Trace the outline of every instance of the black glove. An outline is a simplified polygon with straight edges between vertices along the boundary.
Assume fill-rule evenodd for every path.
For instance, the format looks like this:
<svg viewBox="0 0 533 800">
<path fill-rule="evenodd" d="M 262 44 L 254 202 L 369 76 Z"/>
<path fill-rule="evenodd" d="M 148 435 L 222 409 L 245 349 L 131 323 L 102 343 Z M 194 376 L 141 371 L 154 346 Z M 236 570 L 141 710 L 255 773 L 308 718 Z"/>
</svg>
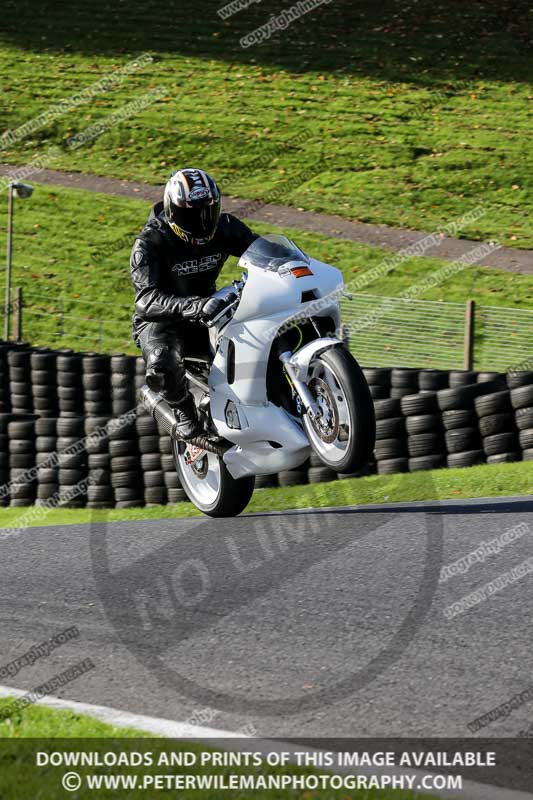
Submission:
<svg viewBox="0 0 533 800">
<path fill-rule="evenodd" d="M 202 310 L 206 303 L 206 298 L 204 297 L 191 296 L 180 301 L 179 308 L 179 313 L 185 320 L 192 321 L 201 321 L 202 314 Z"/>
<path fill-rule="evenodd" d="M 224 298 L 214 296 L 207 299 L 201 311 L 200 317 L 200 321 L 205 324 L 209 323 L 219 315 L 223 310 L 234 302 L 237 297 L 235 293 L 230 293 Z"/>
</svg>

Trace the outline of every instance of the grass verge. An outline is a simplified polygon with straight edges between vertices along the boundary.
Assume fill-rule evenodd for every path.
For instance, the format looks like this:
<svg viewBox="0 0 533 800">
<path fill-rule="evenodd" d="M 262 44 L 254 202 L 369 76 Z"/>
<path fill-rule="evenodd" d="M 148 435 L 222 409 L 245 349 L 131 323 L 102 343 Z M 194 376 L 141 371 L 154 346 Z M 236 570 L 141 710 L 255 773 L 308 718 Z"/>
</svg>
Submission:
<svg viewBox="0 0 533 800">
<path fill-rule="evenodd" d="M 339 480 L 321 484 L 257 490 L 246 511 L 255 513 L 277 510 L 303 509 L 428 500 L 462 499 L 517 495 L 528 496 L 533 495 L 533 461 L 496 465 L 484 465 L 460 469 L 447 469 L 392 475 L 379 475 Z M 176 519 L 202 515 L 189 502 L 151 508 L 98 510 L 84 509 L 55 509 L 43 512 L 37 507 L 0 509 L 0 528 L 47 526 L 152 519 Z"/>
<path fill-rule="evenodd" d="M 129 256 L 134 236 L 147 218 L 149 206 L 146 202 L 36 184 L 36 191 L 29 202 L 17 204 L 14 245 L 14 285 L 20 285 L 25 292 L 24 336 L 33 343 L 88 349 L 135 352 L 130 332 L 133 295 L 129 274 Z M 527 308 L 533 293 L 533 277 L 485 267 L 472 266 L 453 274 L 433 287 L 428 286 L 417 295 L 417 299 L 462 302 L 472 298 L 480 305 Z M 297 230 L 284 230 L 311 254 L 342 269 L 347 285 L 362 278 L 391 254 L 383 249 Z M 369 280 L 362 292 L 380 297 L 397 296 L 450 264 L 437 258 L 411 257 L 404 260 L 386 275 Z M 240 275 L 235 258 L 228 261 L 219 281 L 220 286 Z M 480 345 L 476 367 L 494 368 L 490 353 Z M 384 331 L 379 325 L 369 333 L 380 336 L 385 350 L 392 344 L 387 324 Z M 407 338 L 402 344 L 403 363 L 408 363 L 413 344 Z M 251 223 L 256 232 L 263 233 L 278 229 L 267 224 Z M 513 340 L 509 337 L 507 364 L 519 361 L 513 354 Z M 462 360 L 459 343 L 456 360 L 441 364 L 452 368 Z M 355 354 L 362 363 L 367 363 L 363 344 Z M 482 327 L 477 325 L 477 343 L 482 341 Z M 0 249 L 4 246 L 5 232 L 0 230 Z M 414 306 L 412 315 L 428 313 Z"/>
<path fill-rule="evenodd" d="M 25 165 L 40 156 L 50 167 L 161 183 L 178 164 L 199 163 L 219 177 L 225 194 L 271 200 L 366 221 L 431 230 L 481 204 L 488 213 L 462 234 L 523 247 L 532 247 L 528 105 L 532 95 L 530 57 L 532 6 L 519 0 L 510 9 L 495 0 L 479 0 L 474 4 L 419 2 L 412 4 L 389 0 L 382 6 L 372 0 L 327 2 L 260 44 L 245 48 L 239 39 L 267 22 L 273 10 L 259 2 L 223 21 L 217 13 L 221 0 L 204 0 L 201 23 L 172 0 L 162 17 L 157 0 L 131 4 L 111 21 L 105 0 L 39 6 L 30 0 L 6 0 L 0 67 L 6 76 L 2 129 L 12 131 L 112 73 L 149 47 L 155 60 L 121 82 L 56 115 L 24 137 L 4 140 L 1 160 Z M 163 97 L 119 121 L 111 117 L 155 88 L 161 88 Z M 102 131 L 79 149 L 69 148 L 67 140 L 98 123 Z"/>
<path fill-rule="evenodd" d="M 172 775 L 179 774 L 201 776 L 206 779 L 211 775 L 282 775 L 313 776 L 313 770 L 294 766 L 270 767 L 263 765 L 249 768 L 216 766 L 211 757 L 214 749 L 191 742 L 168 741 L 161 738 L 148 738 L 143 732 L 129 729 L 118 729 L 89 717 L 68 711 L 52 710 L 42 706 L 30 706 L 16 719 L 0 722 L 0 737 L 5 737 L 0 744 L 1 789 L 4 800 L 18 800 L 22 797 L 56 797 L 61 778 L 68 768 L 35 767 L 35 751 L 77 751 L 98 753 L 103 760 L 105 752 L 152 754 L 153 765 L 138 768 L 124 767 L 77 767 L 76 772 L 83 777 L 90 775 Z M 345 800 L 348 796 L 356 800 L 414 800 L 421 795 L 406 791 L 365 789 L 335 790 L 266 790 L 258 789 L 253 791 L 253 797 L 259 800 L 299 798 L 303 800 Z M 193 753 L 196 765 L 188 767 L 169 767 L 163 762 L 162 753 Z M 222 795 L 218 790 L 204 789 L 187 789 L 178 795 L 186 800 L 216 800 Z M 131 789 L 104 789 L 98 791 L 98 798 L 133 797 Z M 85 783 L 73 796 L 77 798 L 95 797 L 94 790 L 89 790 Z M 252 795 L 249 791 L 233 790 L 230 797 L 244 800 Z M 157 797 L 176 798 L 175 790 L 157 790 Z M 10 704 L 10 698 L 0 699 L 0 712 Z M 253 752 L 253 740 L 246 749 Z M 321 775 L 331 770 L 320 770 Z"/>
</svg>

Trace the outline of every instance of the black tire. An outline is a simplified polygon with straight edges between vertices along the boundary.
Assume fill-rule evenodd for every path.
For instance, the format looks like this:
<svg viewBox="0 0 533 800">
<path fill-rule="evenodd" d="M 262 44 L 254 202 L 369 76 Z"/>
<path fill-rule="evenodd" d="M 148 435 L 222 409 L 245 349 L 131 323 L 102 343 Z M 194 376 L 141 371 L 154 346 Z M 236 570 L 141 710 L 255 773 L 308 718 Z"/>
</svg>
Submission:
<svg viewBox="0 0 533 800">
<path fill-rule="evenodd" d="M 110 404 L 108 399 L 100 401 L 96 401 L 84 399 L 83 410 L 84 415 L 88 417 L 95 416 L 102 416 L 110 412 Z"/>
<path fill-rule="evenodd" d="M 458 453 L 449 454 L 447 458 L 447 466 L 450 468 L 475 466 L 476 465 L 485 463 L 486 459 L 484 450 L 476 449 L 474 450 L 466 451 Z"/>
<path fill-rule="evenodd" d="M 533 371 L 521 371 L 517 372 L 512 372 L 508 373 L 506 377 L 507 383 L 510 389 L 518 388 L 519 387 L 533 384 Z"/>
<path fill-rule="evenodd" d="M 424 369 L 419 372 L 419 389 L 424 391 L 428 390 L 437 392 L 436 391 L 448 388 L 449 384 L 449 375 L 446 371 L 430 369 Z"/>
<path fill-rule="evenodd" d="M 111 459 L 110 455 L 106 452 L 107 453 L 92 454 L 88 455 L 87 462 L 89 470 L 99 470 L 97 469 L 110 470 L 110 463 Z"/>
<path fill-rule="evenodd" d="M 409 435 L 425 433 L 430 433 L 442 431 L 442 425 L 441 416 L 438 414 L 424 414 L 409 416 L 405 419 L 406 430 Z"/>
<path fill-rule="evenodd" d="M 515 410 L 533 406 L 533 384 L 524 386 L 511 390 L 510 397 L 512 405 Z"/>
<path fill-rule="evenodd" d="M 83 395 L 80 385 L 70 387 L 58 386 L 57 393 L 59 400 L 64 401 L 68 401 L 72 402 L 81 401 Z"/>
<path fill-rule="evenodd" d="M 162 435 L 159 439 L 159 453 L 167 455 L 172 453 L 172 441 L 169 435 Z"/>
<path fill-rule="evenodd" d="M 113 399 L 111 404 L 111 408 L 112 412 L 115 417 L 120 417 L 121 415 L 128 414 L 134 408 L 136 404 L 134 396 L 132 395 L 131 399 L 125 400 L 117 400 Z"/>
<path fill-rule="evenodd" d="M 412 395 L 414 391 L 414 387 L 392 387 L 390 391 L 390 396 L 391 398 L 400 400 L 402 398 L 409 395 Z"/>
<path fill-rule="evenodd" d="M 8 443 L 9 449 L 10 454 L 30 454 L 34 453 L 36 448 L 34 439 L 9 439 Z"/>
<path fill-rule="evenodd" d="M 107 436 L 107 426 L 110 420 L 109 416 L 103 415 L 99 416 L 87 417 L 84 420 L 84 431 L 87 436 L 96 432 L 101 432 L 106 431 Z"/>
<path fill-rule="evenodd" d="M 518 437 L 516 432 L 510 432 L 506 433 L 500 433 L 485 437 L 483 440 L 483 448 L 487 456 L 507 452 L 513 452 L 519 449 L 518 444 Z"/>
<path fill-rule="evenodd" d="M 512 412 L 512 408 L 510 400 L 510 394 L 509 390 L 506 390 L 486 395 L 475 399 L 474 404 L 477 415 L 479 418 L 500 413 Z"/>
<path fill-rule="evenodd" d="M 519 430 L 521 430 L 529 428 L 533 428 L 533 407 L 518 409 L 515 414 L 515 423 Z"/>
<path fill-rule="evenodd" d="M 389 394 L 389 388 L 381 386 L 369 384 L 369 389 L 371 396 L 373 400 L 379 399 L 383 399 L 388 398 Z"/>
<path fill-rule="evenodd" d="M 42 500 L 47 500 L 53 497 L 58 493 L 59 487 L 57 483 L 39 483 L 37 487 L 36 495 L 37 499 Z"/>
<path fill-rule="evenodd" d="M 24 381 L 28 380 L 28 369 L 24 367 L 20 367 L 10 366 L 8 370 L 4 371 L 5 379 L 6 383 L 9 381 Z"/>
<path fill-rule="evenodd" d="M 73 388 L 80 387 L 80 375 L 74 372 L 58 371 L 56 375 L 57 383 L 58 388 Z"/>
<path fill-rule="evenodd" d="M 446 430 L 452 430 L 460 428 L 473 427 L 477 426 L 478 419 L 476 413 L 471 409 L 462 409 L 458 410 L 443 411 L 442 418 L 443 425 Z"/>
<path fill-rule="evenodd" d="M 60 415 L 63 417 L 71 416 L 69 417 L 78 416 L 80 415 L 82 409 L 81 400 L 59 400 L 59 405 Z"/>
<path fill-rule="evenodd" d="M 172 488 L 182 488 L 180 480 L 178 475 L 176 471 L 167 471 L 163 473 L 164 477 L 164 483 L 167 489 Z M 257 485 L 257 477 L 261 477 L 256 475 L 256 487 Z M 277 479 L 276 484 L 277 486 Z"/>
<path fill-rule="evenodd" d="M 320 467 L 309 467 L 307 474 L 307 482 L 310 484 L 324 483 L 334 481 L 337 477 L 337 473 L 327 467 L 322 466 Z"/>
<path fill-rule="evenodd" d="M 391 438 L 376 441 L 375 452 L 375 457 L 377 461 L 388 460 L 400 457 L 405 456 L 407 452 L 406 440 L 403 438 Z"/>
<path fill-rule="evenodd" d="M 10 390 L 12 394 L 23 396 L 27 396 L 31 395 L 32 391 L 32 385 L 29 380 L 24 382 L 16 381 L 10 381 Z"/>
<path fill-rule="evenodd" d="M 161 455 L 157 452 L 155 453 L 150 453 L 141 455 L 141 468 L 146 471 L 162 470 L 161 459 Z"/>
<path fill-rule="evenodd" d="M 143 480 L 145 488 L 156 487 L 161 487 L 165 486 L 164 475 L 166 474 L 161 470 L 148 470 L 143 472 Z"/>
<path fill-rule="evenodd" d="M 362 368 L 363 375 L 369 386 L 374 386 L 389 387 L 391 380 L 391 368 Z"/>
<path fill-rule="evenodd" d="M 401 404 L 399 399 L 391 398 L 385 399 L 374 401 L 375 420 L 397 417 L 401 416 Z"/>
<path fill-rule="evenodd" d="M 167 488 L 167 498 L 169 504 L 173 504 L 181 502 L 189 502 L 189 498 L 185 492 L 182 488 Z"/>
<path fill-rule="evenodd" d="M 58 437 L 70 437 L 78 440 L 84 437 L 85 431 L 85 421 L 83 417 L 77 418 L 58 418 L 56 428 Z"/>
<path fill-rule="evenodd" d="M 137 434 L 134 421 L 120 415 L 109 420 L 107 427 L 108 436 L 110 440 L 115 440 L 136 439 Z"/>
<path fill-rule="evenodd" d="M 57 459 L 58 465 L 60 469 L 81 469 L 85 467 L 86 461 L 86 453 L 73 454 L 58 453 Z"/>
<path fill-rule="evenodd" d="M 441 411 L 473 408 L 474 402 L 477 397 L 499 391 L 501 388 L 500 384 L 493 382 L 486 382 L 442 390 L 437 393 L 438 404 Z"/>
<path fill-rule="evenodd" d="M 47 372 L 51 374 L 55 374 L 57 357 L 56 353 L 52 352 L 33 352 L 30 357 L 30 364 L 32 371 Z"/>
<path fill-rule="evenodd" d="M 533 428 L 520 430 L 519 437 L 520 446 L 522 450 L 533 448 Z"/>
<path fill-rule="evenodd" d="M 407 441 L 408 453 L 411 458 L 436 455 L 444 453 L 444 445 L 442 435 L 436 432 L 412 435 L 408 437 Z"/>
<path fill-rule="evenodd" d="M 10 439 L 33 439 L 35 435 L 35 420 L 26 420 L 24 421 L 14 421 L 8 422 L 7 433 Z"/>
<path fill-rule="evenodd" d="M 464 370 L 452 370 L 449 374 L 449 388 L 455 388 L 461 386 L 469 385 L 477 382 L 477 372 Z"/>
<path fill-rule="evenodd" d="M 114 500 L 114 495 L 113 490 L 110 486 L 90 484 L 87 489 L 87 497 L 89 502 L 104 502 Z"/>
<path fill-rule="evenodd" d="M 108 448 L 109 452 L 112 457 L 138 455 L 137 441 L 130 439 L 125 439 L 123 440 L 112 440 L 108 442 Z"/>
<path fill-rule="evenodd" d="M 111 484 L 115 489 L 122 488 L 130 489 L 138 491 L 138 487 L 142 485 L 142 472 L 140 470 L 136 471 L 111 472 Z"/>
<path fill-rule="evenodd" d="M 480 445 L 480 439 L 478 429 L 470 427 L 448 430 L 445 435 L 446 448 L 449 453 L 459 453 L 466 451 L 478 449 Z"/>
<path fill-rule="evenodd" d="M 401 438 L 405 436 L 405 419 L 402 417 L 394 417 L 392 418 L 376 420 L 376 440 L 394 438 Z"/>
<path fill-rule="evenodd" d="M 30 374 L 31 382 L 34 387 L 38 385 L 41 386 L 52 386 L 55 391 L 56 383 L 56 373 L 52 371 L 40 370 L 32 370 Z"/>
<path fill-rule="evenodd" d="M 7 361 L 10 367 L 30 368 L 31 350 L 12 350 L 8 352 Z"/>
<path fill-rule="evenodd" d="M 443 454 L 434 454 L 415 457 L 411 457 L 408 462 L 409 470 L 411 472 L 438 469 L 446 466 L 446 456 Z"/>
<path fill-rule="evenodd" d="M 522 452 L 507 452 L 501 453 L 491 455 L 487 457 L 487 464 L 498 463 L 511 463 L 523 460 L 522 459 Z"/>
<path fill-rule="evenodd" d="M 159 436 L 157 424 L 154 418 L 147 414 L 144 416 L 138 416 L 136 420 L 136 429 L 139 439 L 146 437 Z"/>
<path fill-rule="evenodd" d="M 85 440 L 85 449 L 86 453 L 91 455 L 108 454 L 109 443 L 107 438 L 98 436 L 95 434 L 89 434 Z"/>
<path fill-rule="evenodd" d="M 9 459 L 10 467 L 15 468 L 20 468 L 29 469 L 35 466 L 36 458 L 35 453 L 27 453 L 23 454 L 11 454 Z"/>
<path fill-rule="evenodd" d="M 110 468 L 112 473 L 120 473 L 132 471 L 136 472 L 140 471 L 140 459 L 138 455 L 121 455 L 117 457 L 111 453 L 112 456 L 110 460 Z"/>
<path fill-rule="evenodd" d="M 87 391 L 92 391 L 100 389 L 105 389 L 109 391 L 108 387 L 109 383 L 109 377 L 107 373 L 84 373 L 82 376 L 82 382 L 83 388 Z"/>
<path fill-rule="evenodd" d="M 112 355 L 110 362 L 111 373 L 125 373 L 131 375 L 135 374 L 136 366 L 136 356 Z"/>
<path fill-rule="evenodd" d="M 287 487 L 307 484 L 307 471 L 298 470 L 285 470 L 278 473 L 278 481 L 280 487 Z"/>
<path fill-rule="evenodd" d="M 401 408 L 404 416 L 414 415 L 433 414 L 439 411 L 435 393 L 428 393 L 430 392 L 422 394 L 413 394 L 404 396 L 401 400 Z"/>
<path fill-rule="evenodd" d="M 266 488 L 274 488 L 279 485 L 278 481 L 277 474 L 271 474 L 269 475 L 257 475 L 255 479 L 255 490 Z"/>
<path fill-rule="evenodd" d="M 482 417 L 479 421 L 479 431 L 482 437 L 486 437 L 503 432 L 511 432 L 515 430 L 515 418 L 513 413 L 498 413 Z"/>
<path fill-rule="evenodd" d="M 82 369 L 84 376 L 92 374 L 98 374 L 106 377 L 109 375 L 110 361 L 109 356 L 97 354 L 85 354 L 82 359 Z"/>
<path fill-rule="evenodd" d="M 167 493 L 165 487 L 147 487 L 144 491 L 144 498 L 145 506 L 150 507 L 165 505 L 167 501 Z"/>
<path fill-rule="evenodd" d="M 408 471 L 408 459 L 404 457 L 399 458 L 385 459 L 377 462 L 377 474 L 385 474 L 404 473 Z"/>
<path fill-rule="evenodd" d="M 181 458 L 177 456 L 179 451 L 184 452 L 185 443 L 173 440 L 172 442 L 176 465 L 176 470 L 182 486 L 192 503 L 205 514 L 212 517 L 233 517 L 241 513 L 248 505 L 254 492 L 255 476 L 249 476 L 238 479 L 232 477 L 223 460 L 219 457 L 220 477 L 219 491 L 213 502 L 206 504 L 194 501 L 187 490 L 187 480 L 183 477 Z"/>
<path fill-rule="evenodd" d="M 342 459 L 331 463 L 317 450 L 317 454 L 326 466 L 338 472 L 348 473 L 358 471 L 371 461 L 375 440 L 375 419 L 374 406 L 366 380 L 357 362 L 350 352 L 344 347 L 336 347 L 321 353 L 318 359 L 330 368 L 342 386 L 351 415 L 352 431 L 351 440 Z M 311 424 L 304 415 L 304 427 L 307 429 Z"/>
<path fill-rule="evenodd" d="M 161 468 L 166 472 L 170 472 L 175 471 L 175 467 L 174 456 L 171 454 L 160 454 L 161 460 Z"/>
<path fill-rule="evenodd" d="M 149 454 L 159 452 L 159 436 L 155 435 L 150 436 L 140 436 L 138 440 L 138 447 L 140 452 Z"/>
<path fill-rule="evenodd" d="M 80 373 L 81 371 L 82 360 L 81 355 L 75 354 L 64 354 L 62 355 L 58 355 L 56 365 L 58 371 L 74 373 L 72 372 Z"/>
<path fill-rule="evenodd" d="M 525 461 L 529 461 L 533 460 L 533 448 L 529 448 L 522 451 L 522 460 Z"/>
<path fill-rule="evenodd" d="M 110 486 L 111 477 L 111 471 L 104 469 L 89 469 L 88 474 L 88 478 L 91 485 L 96 486 Z"/>
<path fill-rule="evenodd" d="M 57 392 L 56 391 L 56 387 L 43 384 L 33 384 L 31 389 L 31 393 L 34 400 L 42 400 L 46 399 L 50 406 L 54 405 L 56 401 Z"/>
<path fill-rule="evenodd" d="M 67 468 L 60 468 L 58 472 L 58 482 L 60 486 L 73 486 L 87 478 L 87 472 L 85 469 Z"/>
<path fill-rule="evenodd" d="M 411 368 L 393 368 L 391 372 L 391 386 L 397 388 L 411 388 L 414 392 L 418 389 L 419 377 L 419 370 Z"/>
<path fill-rule="evenodd" d="M 53 436 L 37 436 L 35 440 L 35 449 L 39 452 L 50 452 L 56 450 L 57 444 L 57 437 Z"/>
<path fill-rule="evenodd" d="M 477 376 L 477 382 L 480 383 L 498 381 L 504 388 L 506 385 L 506 377 L 504 373 L 494 372 L 479 372 Z"/>
<path fill-rule="evenodd" d="M 134 486 L 114 487 L 114 497 L 117 502 L 135 502 L 137 505 L 142 504 L 142 500 L 144 493 L 142 483 Z"/>
<path fill-rule="evenodd" d="M 51 484 L 58 483 L 58 469 L 56 468 L 44 467 L 37 470 L 37 482 L 40 484 Z"/>
</svg>

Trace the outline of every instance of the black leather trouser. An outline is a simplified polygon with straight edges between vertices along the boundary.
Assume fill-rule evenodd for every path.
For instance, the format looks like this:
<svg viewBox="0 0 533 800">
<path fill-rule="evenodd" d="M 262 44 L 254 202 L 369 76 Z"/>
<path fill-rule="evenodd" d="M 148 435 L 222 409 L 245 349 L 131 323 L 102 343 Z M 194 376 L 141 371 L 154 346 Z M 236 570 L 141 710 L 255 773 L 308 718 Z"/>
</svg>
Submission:
<svg viewBox="0 0 533 800">
<path fill-rule="evenodd" d="M 155 391 L 160 392 L 166 400 L 175 404 L 179 404 L 189 399 L 189 393 L 187 388 L 183 358 L 188 351 L 196 350 L 203 345 L 207 348 L 208 332 L 205 327 L 193 322 L 161 321 L 163 322 L 146 322 L 136 334 L 136 341 L 141 348 L 147 369 L 146 377 L 148 386 Z"/>
</svg>

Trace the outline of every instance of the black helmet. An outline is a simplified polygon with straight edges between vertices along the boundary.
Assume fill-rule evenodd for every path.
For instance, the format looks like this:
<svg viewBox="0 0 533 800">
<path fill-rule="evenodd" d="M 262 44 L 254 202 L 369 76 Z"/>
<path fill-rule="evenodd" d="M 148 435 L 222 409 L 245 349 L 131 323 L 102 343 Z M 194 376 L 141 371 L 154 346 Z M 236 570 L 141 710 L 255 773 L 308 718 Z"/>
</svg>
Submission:
<svg viewBox="0 0 533 800">
<path fill-rule="evenodd" d="M 184 241 L 194 245 L 203 245 L 212 239 L 216 231 L 220 215 L 220 193 L 216 183 L 207 173 L 202 170 L 191 168 L 187 168 L 173 173 L 166 185 L 164 195 L 164 209 L 167 222 L 177 236 Z"/>
</svg>

